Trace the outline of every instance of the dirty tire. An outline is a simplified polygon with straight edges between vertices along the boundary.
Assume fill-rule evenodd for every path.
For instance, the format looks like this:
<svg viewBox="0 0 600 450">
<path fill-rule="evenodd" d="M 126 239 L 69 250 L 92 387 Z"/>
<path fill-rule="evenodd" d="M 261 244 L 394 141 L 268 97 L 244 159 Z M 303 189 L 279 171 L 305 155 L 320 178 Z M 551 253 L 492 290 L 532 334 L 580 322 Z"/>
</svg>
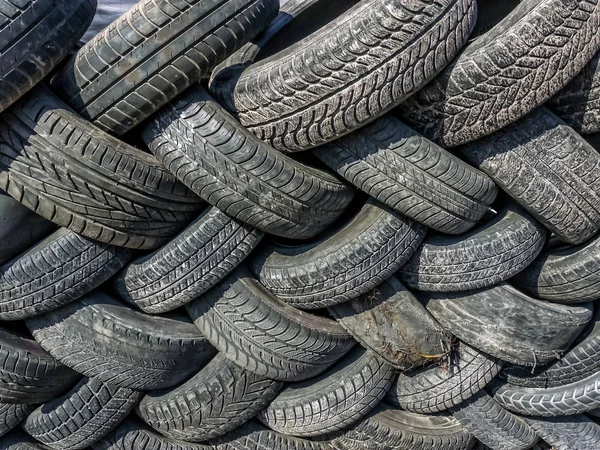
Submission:
<svg viewBox="0 0 600 450">
<path fill-rule="evenodd" d="M 300 383 L 290 384 L 259 414 L 258 418 L 271 429 L 283 434 L 304 437 L 317 436 L 347 428 L 368 414 L 384 396 L 396 378 L 393 368 L 373 353 L 356 345 L 353 350 L 327 371 L 317 377 Z"/>
<path fill-rule="evenodd" d="M 249 260 L 249 267 L 263 285 L 279 298 L 289 304 L 302 309 L 316 309 L 349 301 L 371 290 L 388 278 L 407 261 L 424 238 L 426 229 L 413 221 L 398 214 L 373 199 L 369 198 L 354 217 L 339 229 L 331 231 L 314 242 L 296 246 L 279 244 L 275 241 L 265 241 Z"/>
<path fill-rule="evenodd" d="M 352 199 L 353 191 L 329 173 L 304 165 L 274 150 L 247 131 L 220 106 L 201 86 L 197 86 L 159 112 L 142 132 L 142 137 L 154 155 L 174 174 L 195 193 L 230 216 L 268 233 L 284 237 L 301 239 L 313 237 L 337 219 Z"/>
<path fill-rule="evenodd" d="M 87 448 L 91 444 L 99 440 L 121 422 L 129 413 L 143 394 L 140 392 L 125 388 L 114 388 L 90 378 L 83 378 L 70 392 L 37 408 L 22 424 L 22 428 L 31 436 L 52 448 L 60 450 L 74 450 Z"/>
<path fill-rule="evenodd" d="M 13 429 L 35 409 L 35 405 L 27 404 L 4 403 L 0 403 L 0 436 L 3 436 Z"/>
<path fill-rule="evenodd" d="M 239 267 L 218 286 L 186 305 L 188 313 L 201 332 L 217 349 L 242 368 L 268 378 L 284 381 L 301 381 L 315 376 L 323 372 L 351 349 L 355 342 L 335 321 L 299 311 L 276 298 L 254 279 L 246 269 Z"/>
<path fill-rule="evenodd" d="M 600 5 L 595 0 L 575 1 L 551 0 L 524 0 L 506 18 L 487 33 L 475 40 L 431 83 L 400 106 L 399 113 L 405 120 L 426 136 L 447 148 L 475 140 L 503 128 L 522 117 L 548 100 L 580 72 L 600 47 L 600 36 L 597 32 L 600 22 Z"/>
<path fill-rule="evenodd" d="M 29 318 L 58 308 L 81 297 L 105 282 L 126 264 L 133 256 L 131 250 L 92 241 L 65 228 L 61 228 L 28 251 L 0 268 L 0 320 L 17 320 Z"/>
<path fill-rule="evenodd" d="M 14 1 L 10 0 L 0 0 L 0 113 L 44 78 L 69 52 L 85 32 L 92 20 L 96 9 L 96 0 L 45 0 L 41 1 L 29 0 Z"/>
<path fill-rule="evenodd" d="M 223 105 L 235 114 L 242 124 L 276 149 L 286 152 L 305 150 L 333 140 L 362 126 L 388 111 L 424 86 L 430 80 L 452 59 L 465 43 L 476 21 L 476 3 L 470 0 L 446 0 L 434 3 L 416 0 L 408 4 L 395 0 L 367 0 L 356 5 L 332 22 L 302 41 L 273 56 L 255 64 L 227 83 L 220 83 L 214 91 Z"/>
<path fill-rule="evenodd" d="M 268 429 L 264 427 L 254 420 L 237 429 L 224 437 L 211 441 L 214 450 L 254 450 L 258 449 L 279 450 L 325 450 L 319 443 L 291 436 L 284 435 Z"/>
<path fill-rule="evenodd" d="M 283 383 L 271 380 L 242 369 L 238 367 L 220 353 L 192 378 L 174 389 L 148 393 L 138 405 L 137 413 L 147 424 L 168 438 L 194 442 L 200 442 L 218 437 L 232 431 L 251 419 L 275 397 L 282 387 Z"/>
<path fill-rule="evenodd" d="M 386 397 L 386 401 L 408 411 L 423 414 L 431 414 L 446 410 L 465 401 L 487 386 L 499 372 L 503 364 L 501 360 L 478 351 L 464 343 L 460 342 L 457 350 L 453 351 L 449 356 L 447 365 L 435 363 L 431 366 L 401 373 L 398 378 L 396 386 L 391 388 Z"/>
<path fill-rule="evenodd" d="M 515 123 L 478 141 L 458 149 L 458 154 L 467 161 L 487 174 L 506 192 L 547 228 L 564 241 L 573 244 L 580 244 L 595 235 L 600 229 L 600 156 L 596 150 L 571 128 L 546 108 L 537 109 Z"/>
<path fill-rule="evenodd" d="M 556 450 L 597 450 L 600 446 L 600 426 L 593 422 L 588 418 L 583 415 L 572 416 L 540 419 L 524 418 L 528 425 L 542 438 Z"/>
<path fill-rule="evenodd" d="M 27 325 L 37 341 L 54 356 L 68 366 L 88 377 L 94 378 L 111 386 L 140 390 L 151 390 L 171 387 L 182 382 L 206 363 L 214 354 L 214 350 L 185 316 L 172 318 L 151 316 L 135 311 L 100 292 L 96 292 L 53 312 L 27 320 Z"/>
<path fill-rule="evenodd" d="M 474 435 L 477 439 L 495 450 L 527 450 L 538 441 L 538 436 L 525 422 L 518 417 L 505 410 L 491 397 L 484 391 L 480 391 L 469 399 L 452 409 L 452 416 L 459 421 L 467 431 Z"/>
<path fill-rule="evenodd" d="M 0 447 L 4 450 L 46 450 L 42 445 L 22 431 L 20 430 L 16 430 L 11 433 L 3 437 L 0 441 Z"/>
<path fill-rule="evenodd" d="M 316 156 L 329 167 L 357 187 L 393 209 L 433 229 L 449 234 L 461 234 L 474 226 L 483 216 L 496 197 L 497 189 L 494 183 L 485 175 L 421 136 L 391 115 L 386 115 L 355 132 L 312 151 Z"/>
<path fill-rule="evenodd" d="M 86 237 L 113 245 L 144 249 L 154 248 L 179 232 L 195 215 L 200 206 L 200 199 L 193 194 L 151 156 L 119 141 L 78 117 L 45 87 L 39 86 L 0 115 L 0 187 L 21 203 L 51 221 Z"/>
<path fill-rule="evenodd" d="M 279 3 L 275 0 L 187 0 L 183 1 L 158 0 L 139 3 L 91 40 L 70 59 L 63 69 L 52 81 L 52 86 L 78 113 L 104 130 L 117 135 L 122 135 L 207 74 L 220 62 L 265 28 L 277 14 Z"/>
<path fill-rule="evenodd" d="M 425 291 L 446 292 L 462 291 L 492 286 L 511 277 L 527 267 L 541 251 L 546 239 L 546 230 L 518 205 L 509 201 L 492 220 L 464 235 L 454 237 L 435 235 L 427 237 L 406 264 L 399 269 L 398 276 L 409 288 Z"/>
<path fill-rule="evenodd" d="M 189 302 L 215 285 L 243 261 L 258 244 L 262 236 L 262 232 L 237 222 L 212 206 L 204 212 L 180 234 L 159 250 L 134 260 L 114 280 L 114 288 L 121 298 L 148 313 L 155 314 L 163 313 L 177 308 Z"/>
<path fill-rule="evenodd" d="M 334 316 L 340 325 L 364 347 L 371 350 L 390 365 L 401 371 L 426 364 L 445 355 L 451 346 L 450 337 L 418 301 L 393 275 L 372 291 L 359 298 L 329 308 L 329 312 Z"/>
<path fill-rule="evenodd" d="M 419 293 L 418 298 L 441 324 L 461 340 L 478 349 L 508 362 L 526 366 L 533 366 L 550 362 L 565 353 L 591 320 L 593 315 L 592 303 L 575 306 L 556 304 L 531 298 L 506 283 L 502 283 L 491 288 L 461 293 Z"/>
</svg>

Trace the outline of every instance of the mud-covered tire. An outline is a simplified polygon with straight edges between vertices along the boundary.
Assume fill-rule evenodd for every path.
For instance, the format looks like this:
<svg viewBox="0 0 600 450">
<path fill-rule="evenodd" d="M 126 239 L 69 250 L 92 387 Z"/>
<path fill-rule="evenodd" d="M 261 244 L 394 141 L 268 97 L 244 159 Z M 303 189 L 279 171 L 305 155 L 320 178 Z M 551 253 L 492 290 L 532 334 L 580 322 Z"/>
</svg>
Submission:
<svg viewBox="0 0 600 450">
<path fill-rule="evenodd" d="M 600 156 L 596 150 L 571 128 L 546 108 L 537 109 L 512 125 L 457 150 L 461 157 L 487 174 L 506 192 L 547 228 L 564 241 L 573 244 L 580 244 L 595 235 L 600 228 Z"/>
<path fill-rule="evenodd" d="M 330 168 L 357 187 L 400 213 L 436 230 L 449 234 L 461 234 L 474 226 L 484 215 L 498 193 L 494 183 L 485 175 L 421 136 L 391 115 L 386 115 L 353 133 L 313 150 L 314 154 Z"/>
<path fill-rule="evenodd" d="M 600 426 L 593 422 L 583 415 L 539 419 L 529 418 L 524 418 L 528 425 L 542 438 L 555 449 L 560 450 L 597 450 L 600 446 Z"/>
<path fill-rule="evenodd" d="M 148 313 L 159 314 L 178 308 L 202 294 L 215 285 L 243 261 L 258 244 L 263 234 L 259 231 L 232 219 L 215 207 L 211 207 L 204 212 L 181 233 L 161 249 L 132 261 L 114 280 L 113 285 L 115 290 L 121 298 Z"/>
<path fill-rule="evenodd" d="M 68 53 L 82 36 L 93 19 L 96 7 L 96 0 L 47 0 L 43 1 L 27 0 L 17 1 L 1 0 L 0 8 L 0 113 L 45 77 Z"/>
<path fill-rule="evenodd" d="M 22 422 L 37 406 L 30 404 L 0 403 L 0 437 L 3 436 L 9 432 Z"/>
<path fill-rule="evenodd" d="M 134 407 L 143 394 L 140 392 L 125 388 L 115 388 L 102 383 L 94 379 L 83 378 L 70 392 L 43 405 L 30 414 L 22 424 L 22 428 L 31 436 L 40 442 L 52 448 L 60 450 L 74 450 L 83 449 L 102 438 L 122 421 Z"/>
<path fill-rule="evenodd" d="M 277 14 L 279 3 L 275 0 L 191 0 L 180 2 L 169 0 L 159 0 L 151 2 L 140 2 L 81 48 L 52 80 L 52 86 L 78 113 L 104 130 L 117 135 L 122 135 L 200 79 L 219 63 L 266 27 Z"/>
<path fill-rule="evenodd" d="M 63 363 L 86 376 L 113 386 L 139 390 L 151 390 L 171 387 L 182 382 L 206 363 L 216 352 L 185 316 L 167 317 L 150 316 L 131 309 L 101 292 L 97 291 L 59 309 L 27 320 L 27 326 L 41 346 Z"/>
<path fill-rule="evenodd" d="M 541 251 L 547 236 L 546 230 L 524 210 L 514 202 L 508 202 L 496 215 L 492 220 L 461 236 L 451 236 L 435 235 L 427 237 L 415 253 L 399 271 L 398 276 L 408 287 L 422 291 L 451 292 L 482 288 L 492 286 L 513 276 L 528 266 Z"/>
<path fill-rule="evenodd" d="M 470 0 L 447 0 L 434 4 L 418 0 L 406 4 L 395 0 L 379 1 L 368 0 L 361 2 L 307 38 L 270 57 L 253 65 L 227 83 L 219 83 L 214 91 L 223 105 L 236 114 L 241 123 L 274 148 L 286 152 L 305 150 L 335 139 L 356 129 L 388 111 L 425 85 L 431 79 L 452 59 L 465 43 L 476 21 L 476 4 Z"/>
<path fill-rule="evenodd" d="M 241 367 L 262 376 L 283 381 L 301 381 L 322 373 L 351 349 L 355 342 L 349 334 L 333 320 L 308 314 L 284 303 L 269 292 L 242 267 L 238 268 L 216 287 L 186 305 L 188 313 L 203 335 L 221 352 Z"/>
<path fill-rule="evenodd" d="M 593 1 L 527 0 L 521 2 L 507 17 L 488 32 L 476 39 L 431 83 L 400 106 L 398 112 L 406 121 L 427 137 L 447 148 L 475 140 L 507 126 L 525 115 L 548 100 L 570 81 L 588 62 L 600 48 L 600 36 L 597 32 L 600 22 L 600 5 Z"/>
<path fill-rule="evenodd" d="M 166 437 L 191 442 L 200 442 L 221 436 L 239 427 L 252 418 L 274 398 L 282 387 L 283 383 L 271 380 L 242 369 L 220 353 L 192 378 L 174 389 L 148 393 L 139 403 L 137 413 L 147 424 Z"/>
<path fill-rule="evenodd" d="M 331 231 L 314 242 L 296 246 L 280 244 L 275 241 L 264 241 L 248 262 L 249 268 L 265 287 L 285 302 L 301 309 L 315 309 L 346 302 L 366 293 L 394 274 L 412 255 L 425 236 L 426 229 L 413 221 L 394 212 L 370 197 L 355 216 L 339 229 Z"/>
<path fill-rule="evenodd" d="M 397 383 L 388 393 L 386 401 L 408 411 L 423 414 L 431 414 L 446 410 L 468 399 L 487 386 L 499 372 L 503 364 L 501 360 L 478 351 L 464 343 L 460 342 L 458 348 L 452 352 L 446 360 L 435 363 L 431 366 L 405 372 L 399 375 Z"/>
<path fill-rule="evenodd" d="M 153 157 L 130 146 L 101 131 L 76 115 L 46 87 L 38 86 L 0 115 L 0 187 L 15 199 L 42 216 L 83 236 L 113 245 L 144 249 L 155 248 L 178 233 L 195 215 L 200 206 L 200 199 L 179 182 Z"/>
</svg>

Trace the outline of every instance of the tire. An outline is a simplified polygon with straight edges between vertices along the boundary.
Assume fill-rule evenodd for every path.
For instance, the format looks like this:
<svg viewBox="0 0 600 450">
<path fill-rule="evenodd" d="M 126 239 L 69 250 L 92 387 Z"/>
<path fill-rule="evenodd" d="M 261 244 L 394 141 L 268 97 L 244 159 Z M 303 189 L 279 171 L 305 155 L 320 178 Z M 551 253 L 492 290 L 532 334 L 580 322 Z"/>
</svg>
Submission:
<svg viewBox="0 0 600 450">
<path fill-rule="evenodd" d="M 296 246 L 270 241 L 265 241 L 249 260 L 249 268 L 265 287 L 286 303 L 302 309 L 316 309 L 343 303 L 365 294 L 390 277 L 409 259 L 424 238 L 426 229 L 418 224 L 396 213 L 372 199 L 368 199 L 356 215 L 339 228 L 332 230 L 313 242 Z"/>
<path fill-rule="evenodd" d="M 383 398 L 395 379 L 393 368 L 373 353 L 357 345 L 352 351 L 327 371 L 315 378 L 299 383 L 290 384 L 258 415 L 259 420 L 273 430 L 283 434 L 303 437 L 318 436 L 347 428 L 366 416 Z"/>
<path fill-rule="evenodd" d="M 166 167 L 199 196 L 232 217 L 268 233 L 280 236 L 300 239 L 313 237 L 337 219 L 352 199 L 354 192 L 328 173 L 304 165 L 281 154 L 259 140 L 237 122 L 200 86 L 196 86 L 178 100 L 164 108 L 142 131 L 142 137 L 152 152 Z"/>
<path fill-rule="evenodd" d="M 434 363 L 433 365 L 399 374 L 397 385 L 389 391 L 386 397 L 387 402 L 407 411 L 423 414 L 433 414 L 446 410 L 467 400 L 487 386 L 498 373 L 502 367 L 502 361 L 498 359 L 480 352 L 464 343 L 460 342 L 457 350 L 451 354 L 447 364 Z"/>
<path fill-rule="evenodd" d="M 279 3 L 275 0 L 216 0 L 212 1 L 190 0 L 179 2 L 171 0 L 159 0 L 150 2 L 139 3 L 81 48 L 52 81 L 52 87 L 81 115 L 102 129 L 119 136 L 131 129 L 211 71 L 216 65 L 265 28 L 277 14 Z"/>
<path fill-rule="evenodd" d="M 267 429 L 255 422 L 250 422 L 245 425 L 235 430 L 228 435 L 211 442 L 214 450 L 254 450 L 258 449 L 273 450 L 326 450 L 318 443 L 307 440 L 285 435 Z"/>
<path fill-rule="evenodd" d="M 90 25 L 96 8 L 96 0 L 23 0 L 19 1 L 1 0 L 0 5 L 0 54 L 0 112 L 4 110 L 50 73 L 55 66 L 64 58 Z"/>
<path fill-rule="evenodd" d="M 4 450 L 45 450 L 43 446 L 23 432 L 19 430 L 11 433 L 0 439 L 0 447 Z"/>
<path fill-rule="evenodd" d="M 395 277 L 390 277 L 371 292 L 364 295 L 360 298 L 328 308 L 330 312 L 344 329 L 349 333 L 364 347 L 372 351 L 389 364 L 400 371 L 423 365 L 446 354 L 450 346 L 450 337 L 427 311 Z"/>
<path fill-rule="evenodd" d="M 472 436 L 454 419 L 450 416 L 427 416 L 394 409 L 385 403 L 381 403 L 371 415 L 352 429 L 330 441 L 331 449 L 336 450 L 378 450 L 399 449 L 422 450 L 469 450 L 474 443 Z"/>
<path fill-rule="evenodd" d="M 91 378 L 83 378 L 69 393 L 39 407 L 23 422 L 22 427 L 26 432 L 37 440 L 50 447 L 59 450 L 74 450 L 87 448 L 91 444 L 96 442 L 109 432 L 123 420 L 135 406 L 143 394 L 140 392 L 125 388 L 114 388 Z"/>
<path fill-rule="evenodd" d="M 151 390 L 171 387 L 184 381 L 206 363 L 214 354 L 214 350 L 186 318 L 176 316 L 172 318 L 149 316 L 131 309 L 100 292 L 95 292 L 58 310 L 27 320 L 27 326 L 41 346 L 66 365 L 86 376 L 114 387 L 119 387 L 137 390 Z"/>
<path fill-rule="evenodd" d="M 205 211 L 180 234 L 159 250 L 134 260 L 114 280 L 113 287 L 121 298 L 148 313 L 160 314 L 180 307 L 202 294 L 215 285 L 243 261 L 258 244 L 263 234 L 259 231 L 235 221 L 213 206 Z"/>
<path fill-rule="evenodd" d="M 22 404 L 0 403 L 0 437 L 5 435 L 19 424 L 23 420 L 35 409 L 35 405 L 26 404 Z"/>
<path fill-rule="evenodd" d="M 457 153 L 469 163 L 486 173 L 506 192 L 547 228 L 564 241 L 573 244 L 580 244 L 595 235 L 600 229 L 600 176 L 596 175 L 600 167 L 600 154 L 578 134 L 550 111 L 543 107 L 537 109 L 517 122 L 474 143 L 460 148 Z"/>
<path fill-rule="evenodd" d="M 592 2 L 553 0 L 527 0 L 521 2 L 506 18 L 487 33 L 475 40 L 431 83 L 400 106 L 398 113 L 410 124 L 427 137 L 447 148 L 473 141 L 505 127 L 544 103 L 568 83 L 588 62 L 600 48 L 600 37 L 597 32 L 600 22 L 600 5 Z"/>
<path fill-rule="evenodd" d="M 418 298 L 441 325 L 467 344 L 505 361 L 524 366 L 534 366 L 552 361 L 565 353 L 592 318 L 592 305 L 570 306 L 555 304 L 530 298 L 505 282 L 491 288 L 461 293 L 421 293 Z"/>
<path fill-rule="evenodd" d="M 600 446 L 600 426 L 596 424 L 582 414 L 578 416 L 538 419 L 524 418 L 528 425 L 556 450 L 597 450 Z"/>
<path fill-rule="evenodd" d="M 0 116 L 0 187 L 17 200 L 40 215 L 83 236 L 109 244 L 134 248 L 153 249 L 180 231 L 200 207 L 200 200 L 168 173 L 155 158 L 125 144 L 102 132 L 74 114 L 45 87 L 39 86 Z"/>
<path fill-rule="evenodd" d="M 125 265 L 134 256 L 130 250 L 92 241 L 64 228 L 61 228 L 25 253 L 0 268 L 0 320 L 18 320 L 30 318 L 58 308 L 85 295 L 106 281 Z"/>
<path fill-rule="evenodd" d="M 495 285 L 515 275 L 529 265 L 541 251 L 546 239 L 546 230 L 515 203 L 509 202 L 501 209 L 492 220 L 462 236 L 454 237 L 439 235 L 433 235 L 427 238 L 398 273 L 399 278 L 410 288 L 423 291 L 446 292 L 462 291 L 482 288 Z"/>
<path fill-rule="evenodd" d="M 241 426 L 265 408 L 272 399 L 276 396 L 284 384 L 254 374 L 238 367 L 219 352 L 216 357 L 192 378 L 183 384 L 171 390 L 147 393 L 138 406 L 137 414 L 149 425 L 167 438 L 192 442 L 200 442 L 221 436 Z"/>
<path fill-rule="evenodd" d="M 489 178 L 418 134 L 391 115 L 387 115 L 353 133 L 312 151 L 322 162 L 357 187 L 400 213 L 436 230 L 449 234 L 461 234 L 474 226 L 484 215 L 497 195 L 497 188 Z"/>
<path fill-rule="evenodd" d="M 246 269 L 239 267 L 219 285 L 186 306 L 188 313 L 203 335 L 225 356 L 241 367 L 258 375 L 281 381 L 300 381 L 316 376 L 324 371 L 351 349 L 355 342 L 335 321 L 301 312 L 284 303 L 272 295 L 253 278 Z"/>
<path fill-rule="evenodd" d="M 590 134 L 600 132 L 600 52 L 598 52 L 575 78 L 545 104 L 579 133 L 584 134 Z"/>
<path fill-rule="evenodd" d="M 255 64 L 227 83 L 220 83 L 214 91 L 222 104 L 235 114 L 242 124 L 271 146 L 283 152 L 291 152 L 309 149 L 338 138 L 366 124 L 389 110 L 420 89 L 450 61 L 465 43 L 476 21 L 476 3 L 469 0 L 447 0 L 434 4 L 418 0 L 407 4 L 394 0 L 384 2 L 369 0 L 356 5 L 332 22 L 301 41 L 273 56 Z"/>
<path fill-rule="evenodd" d="M 482 442 L 495 450 L 525 450 L 531 448 L 539 439 L 536 433 L 521 419 L 505 410 L 491 397 L 484 391 L 480 391 L 469 399 L 452 409 L 452 414 L 463 426 L 469 432 Z"/>
</svg>

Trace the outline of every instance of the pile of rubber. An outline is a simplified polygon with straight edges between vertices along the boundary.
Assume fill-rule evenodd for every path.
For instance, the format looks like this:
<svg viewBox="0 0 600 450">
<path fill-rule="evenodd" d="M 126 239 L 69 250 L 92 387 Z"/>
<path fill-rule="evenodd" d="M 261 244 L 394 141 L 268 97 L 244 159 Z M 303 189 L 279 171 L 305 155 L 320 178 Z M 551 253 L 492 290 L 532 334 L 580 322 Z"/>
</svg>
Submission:
<svg viewBox="0 0 600 450">
<path fill-rule="evenodd" d="M 76 45 L 95 15 L 95 0 L 0 0 L 0 437 L 0 450 L 468 450 L 599 450 L 600 444 L 600 171 L 600 85 L 600 0 L 288 0 L 280 9 L 279 0 L 142 0 L 79 49 Z"/>
</svg>

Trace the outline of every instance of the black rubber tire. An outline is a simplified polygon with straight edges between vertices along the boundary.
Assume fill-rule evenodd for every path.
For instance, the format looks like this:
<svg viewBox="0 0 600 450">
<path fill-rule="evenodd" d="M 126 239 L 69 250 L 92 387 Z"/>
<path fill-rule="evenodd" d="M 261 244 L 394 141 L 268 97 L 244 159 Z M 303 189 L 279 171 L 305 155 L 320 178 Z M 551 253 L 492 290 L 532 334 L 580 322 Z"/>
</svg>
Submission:
<svg viewBox="0 0 600 450">
<path fill-rule="evenodd" d="M 420 225 L 390 210 L 370 197 L 356 215 L 339 229 L 334 229 L 313 242 L 297 246 L 265 240 L 248 262 L 250 269 L 267 289 L 287 303 L 302 309 L 315 309 L 346 302 L 368 292 L 391 276 L 410 258 L 424 238 L 426 229 Z"/>
<path fill-rule="evenodd" d="M 237 429 L 225 436 L 210 442 L 214 445 L 213 450 L 255 450 L 259 449 L 270 450 L 327 450 L 320 443 L 281 434 L 266 428 L 261 425 L 256 421 L 252 421 Z"/>
<path fill-rule="evenodd" d="M 313 237 L 337 219 L 352 199 L 353 191 L 329 173 L 304 165 L 274 150 L 246 130 L 232 117 L 200 86 L 196 86 L 179 99 L 165 107 L 142 131 L 142 137 L 150 149 L 165 166 L 200 197 L 232 217 L 269 233 L 284 237 L 301 239 Z"/>
<path fill-rule="evenodd" d="M 317 377 L 303 382 L 290 384 L 258 415 L 259 420 L 272 429 L 283 434 L 304 437 L 318 436 L 350 427 L 369 413 L 385 395 L 395 379 L 393 368 L 373 353 L 356 345 L 353 350 L 327 371 Z"/>
<path fill-rule="evenodd" d="M 180 231 L 200 207 L 200 199 L 181 184 L 153 157 L 121 142 L 78 117 L 46 87 L 38 86 L 0 116 L 0 187 L 17 200 L 42 216 L 83 236 L 113 245 L 145 249 L 154 248 Z"/>
<path fill-rule="evenodd" d="M 93 19 L 96 7 L 96 0 L 0 0 L 0 112 L 4 110 L 46 76 L 68 53 L 83 35 Z"/>
<path fill-rule="evenodd" d="M 600 52 L 598 52 L 575 78 L 547 102 L 547 106 L 578 132 L 582 134 L 590 134 L 600 132 Z"/>
<path fill-rule="evenodd" d="M 148 313 L 155 314 L 163 313 L 180 307 L 202 294 L 215 285 L 243 261 L 258 244 L 263 235 L 260 231 L 253 229 L 230 218 L 214 206 L 205 211 L 180 234 L 161 249 L 137 259 L 130 264 L 114 279 L 113 286 L 121 298 Z"/>
<path fill-rule="evenodd" d="M 23 420 L 35 409 L 35 405 L 27 404 L 0 403 L 0 437 L 5 435 L 19 424 Z"/>
<path fill-rule="evenodd" d="M 597 32 L 600 22 L 600 5 L 592 2 L 553 0 L 524 0 L 502 21 L 488 32 L 472 42 L 435 80 L 401 105 L 398 111 L 403 118 L 426 136 L 447 148 L 473 141 L 505 127 L 544 103 L 569 82 L 588 62 L 600 48 L 600 36 Z"/>
<path fill-rule="evenodd" d="M 359 3 L 332 22 L 306 38 L 275 55 L 257 63 L 226 83 L 219 83 L 214 90 L 222 104 L 235 114 L 242 124 L 276 149 L 286 152 L 305 150 L 335 139 L 356 129 L 388 111 L 424 86 L 430 80 L 453 58 L 467 40 L 476 20 L 476 4 L 470 0 L 447 0 L 434 4 L 419 0 L 406 5 L 396 0 L 367 0 Z"/>
<path fill-rule="evenodd" d="M 242 267 L 238 267 L 230 276 L 217 286 L 185 306 L 188 312 L 201 332 L 217 349 L 242 368 L 265 377 L 283 381 L 301 381 L 315 376 L 323 372 L 351 349 L 355 342 L 336 322 L 326 318 L 307 314 L 284 303 L 271 294 Z"/>
<path fill-rule="evenodd" d="M 357 187 L 397 211 L 433 229 L 449 234 L 461 234 L 472 228 L 484 215 L 498 193 L 494 183 L 485 175 L 421 136 L 391 115 L 386 115 L 355 132 L 313 151 L 316 156 L 329 167 Z"/>
<path fill-rule="evenodd" d="M 564 353 L 581 333 L 593 316 L 592 303 L 575 306 L 556 304 L 531 298 L 504 282 L 491 288 L 461 293 L 419 293 L 419 299 L 440 324 L 460 339 L 473 347 L 511 363 L 527 366 L 533 366 L 546 363 L 558 358 Z"/>
<path fill-rule="evenodd" d="M 580 244 L 595 235 L 600 228 L 600 154 L 576 132 L 546 108 L 540 107 L 515 123 L 476 142 L 458 149 L 458 154 L 467 161 L 487 174 L 506 192 L 547 228 L 564 241 L 573 244 Z"/>
<path fill-rule="evenodd" d="M 513 276 L 529 265 L 541 251 L 546 240 L 546 230 L 520 207 L 512 202 L 508 202 L 496 215 L 492 220 L 462 236 L 454 237 L 439 235 L 433 235 L 425 239 L 415 253 L 399 271 L 397 276 L 410 288 L 424 291 L 447 292 L 462 291 L 492 286 Z"/>
<path fill-rule="evenodd" d="M 423 365 L 445 355 L 451 347 L 450 337 L 418 301 L 393 275 L 372 291 L 359 298 L 329 308 L 330 312 L 342 327 L 347 331 L 364 347 L 372 351 L 389 364 L 400 371 Z"/>
<path fill-rule="evenodd" d="M 117 272 L 133 257 L 131 250 L 92 241 L 65 228 L 61 228 L 25 253 L 6 264 L 0 268 L 0 320 L 15 320 L 26 319 L 53 310 L 79 298 L 102 284 Z"/>
<path fill-rule="evenodd" d="M 39 407 L 22 423 L 22 427 L 28 434 L 49 447 L 59 450 L 75 450 L 87 448 L 91 444 L 98 441 L 120 423 L 131 411 L 142 396 L 141 392 L 125 388 L 114 388 L 91 378 L 83 378 L 70 392 Z"/>
<path fill-rule="evenodd" d="M 0 439 L 0 448 L 3 450 L 47 450 L 44 446 L 36 441 L 21 430 L 16 430 L 3 437 L 5 438 Z"/>
<path fill-rule="evenodd" d="M 101 292 L 95 292 L 52 312 L 27 320 L 27 326 L 41 346 L 63 363 L 86 376 L 113 386 L 139 390 L 151 390 L 171 387 L 184 381 L 206 363 L 215 354 L 214 350 L 184 315 L 171 318 L 150 316 L 131 309 Z"/>
<path fill-rule="evenodd" d="M 539 439 L 536 433 L 522 420 L 518 417 L 505 410 L 491 397 L 484 391 L 480 391 L 469 399 L 452 409 L 452 416 L 459 421 L 467 431 L 474 435 L 477 439 L 495 450 L 525 450 L 531 448 Z"/>
<path fill-rule="evenodd" d="M 262 377 L 240 368 L 226 358 L 222 353 L 218 353 L 204 368 L 188 381 L 172 390 L 151 392 L 142 399 L 137 408 L 137 413 L 147 424 L 166 437 L 191 442 L 200 442 L 221 436 L 239 427 L 252 418 L 276 396 L 284 384 Z"/>
<path fill-rule="evenodd" d="M 207 74 L 219 63 L 266 27 L 277 14 L 279 2 L 275 0 L 216 0 L 209 2 L 198 0 L 179 2 L 171 0 L 139 3 L 81 48 L 52 81 L 52 86 L 78 113 L 104 130 L 117 135 L 124 134 Z"/>
<path fill-rule="evenodd" d="M 551 445 L 553 450 L 597 450 L 600 446 L 600 426 L 593 422 L 584 415 L 540 419 L 524 418 L 528 425 L 542 438 Z"/>
<path fill-rule="evenodd" d="M 427 450 L 468 450 L 474 445 L 474 440 L 458 421 L 449 416 L 440 415 L 434 416 L 419 415 L 414 413 L 398 410 L 382 402 L 375 409 L 372 414 L 346 433 L 336 437 L 330 441 L 331 450 L 387 450 L 394 449 Z"/>
<path fill-rule="evenodd" d="M 386 401 L 407 411 L 423 414 L 431 414 L 446 410 L 465 401 L 487 386 L 498 373 L 502 367 L 502 361 L 496 358 L 480 352 L 464 343 L 460 342 L 458 348 L 449 355 L 447 362 L 435 363 L 431 366 L 405 372 L 400 374 L 395 388 L 390 389 L 386 397 Z"/>
</svg>

